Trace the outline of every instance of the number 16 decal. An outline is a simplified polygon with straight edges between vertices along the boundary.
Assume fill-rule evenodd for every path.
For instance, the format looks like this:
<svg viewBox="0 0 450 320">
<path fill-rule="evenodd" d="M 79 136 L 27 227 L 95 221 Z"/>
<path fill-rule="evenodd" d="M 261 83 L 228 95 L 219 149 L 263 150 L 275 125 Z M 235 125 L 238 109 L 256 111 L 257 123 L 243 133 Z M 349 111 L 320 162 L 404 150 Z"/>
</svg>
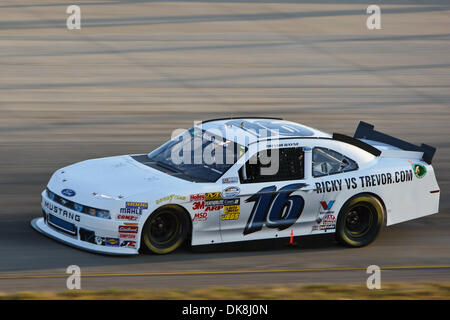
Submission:
<svg viewBox="0 0 450 320">
<path fill-rule="evenodd" d="M 291 193 L 306 185 L 302 183 L 288 185 L 276 191 L 276 186 L 272 186 L 264 188 L 246 200 L 246 202 L 255 202 L 255 203 L 246 226 L 243 233 L 246 235 L 261 230 L 264 224 L 270 228 L 278 228 L 279 230 L 283 230 L 294 224 L 296 220 L 300 217 L 304 207 L 304 201 L 303 197 L 296 195 L 291 196 Z"/>
</svg>

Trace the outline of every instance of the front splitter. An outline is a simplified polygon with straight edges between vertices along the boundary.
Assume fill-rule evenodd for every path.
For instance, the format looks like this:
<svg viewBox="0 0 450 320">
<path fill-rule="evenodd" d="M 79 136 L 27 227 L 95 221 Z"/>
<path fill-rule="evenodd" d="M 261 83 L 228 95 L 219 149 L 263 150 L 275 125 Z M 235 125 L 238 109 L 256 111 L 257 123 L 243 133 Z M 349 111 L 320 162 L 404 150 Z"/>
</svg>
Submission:
<svg viewBox="0 0 450 320">
<path fill-rule="evenodd" d="M 69 246 L 79 249 L 99 254 L 112 255 L 135 255 L 139 254 L 138 250 L 134 249 L 127 248 L 113 247 L 106 247 L 100 246 L 83 241 L 75 239 L 60 233 L 54 230 L 45 224 L 43 217 L 33 219 L 30 223 L 32 228 L 44 235 L 50 238 Z"/>
</svg>

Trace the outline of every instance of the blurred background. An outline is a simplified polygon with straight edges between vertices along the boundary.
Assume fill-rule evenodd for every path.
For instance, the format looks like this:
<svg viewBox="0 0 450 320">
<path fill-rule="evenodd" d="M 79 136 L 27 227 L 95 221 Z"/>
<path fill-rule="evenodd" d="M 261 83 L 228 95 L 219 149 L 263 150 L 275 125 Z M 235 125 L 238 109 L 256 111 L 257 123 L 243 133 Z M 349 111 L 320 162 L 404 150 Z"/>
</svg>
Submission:
<svg viewBox="0 0 450 320">
<path fill-rule="evenodd" d="M 449 237 L 450 180 L 450 1 L 338 1 L 242 1 L 200 1 L 100 0 L 71 2 L 55 0 L 3 0 L 0 4 L 0 264 L 0 291 L 65 288 L 65 279 L 8 279 L 10 275 L 63 273 L 69 264 L 77 264 L 89 272 L 138 272 L 306 268 L 382 265 L 421 266 L 450 265 Z M 318 245 L 314 242 L 295 248 L 266 248 L 198 253 L 186 249 L 169 256 L 144 256 L 129 258 L 112 258 L 90 254 L 66 247 L 36 233 L 29 226 L 29 220 L 40 215 L 40 193 L 56 169 L 85 159 L 150 151 L 168 139 L 174 129 L 191 127 L 193 122 L 222 116 L 278 116 L 326 131 L 352 134 L 360 120 L 375 124 L 376 129 L 417 144 L 426 143 L 437 147 L 434 165 L 441 190 L 441 212 L 436 215 L 390 228 L 375 244 L 363 249 L 347 250 L 330 243 Z M 366 279 L 366 273 L 329 271 L 324 273 L 218 276 L 140 278 L 88 279 L 85 288 L 126 287 L 179 287 L 270 283 L 335 282 L 360 282 Z M 449 269 L 395 271 L 391 281 L 450 280 Z M 366 9 L 371 3 L 381 6 L 381 30 L 368 30 Z M 81 7 L 81 30 L 68 30 L 66 8 L 73 3 Z"/>
</svg>

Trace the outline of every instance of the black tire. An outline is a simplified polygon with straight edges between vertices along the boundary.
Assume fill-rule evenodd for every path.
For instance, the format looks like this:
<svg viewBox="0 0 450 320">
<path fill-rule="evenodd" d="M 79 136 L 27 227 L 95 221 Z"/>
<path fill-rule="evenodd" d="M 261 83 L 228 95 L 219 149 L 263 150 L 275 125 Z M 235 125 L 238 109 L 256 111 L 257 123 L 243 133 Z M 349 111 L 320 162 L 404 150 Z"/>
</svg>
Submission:
<svg viewBox="0 0 450 320">
<path fill-rule="evenodd" d="M 384 206 L 378 198 L 368 194 L 361 194 L 350 199 L 342 208 L 339 214 L 336 227 L 336 239 L 341 244 L 350 247 L 361 247 L 370 244 L 378 235 L 384 223 L 385 215 Z"/>
<path fill-rule="evenodd" d="M 158 209 L 150 215 L 145 224 L 142 233 L 142 242 L 148 251 L 158 254 L 167 254 L 177 249 L 186 239 L 189 232 L 190 222 L 188 215 L 179 207 L 174 205 L 168 205 Z"/>
</svg>

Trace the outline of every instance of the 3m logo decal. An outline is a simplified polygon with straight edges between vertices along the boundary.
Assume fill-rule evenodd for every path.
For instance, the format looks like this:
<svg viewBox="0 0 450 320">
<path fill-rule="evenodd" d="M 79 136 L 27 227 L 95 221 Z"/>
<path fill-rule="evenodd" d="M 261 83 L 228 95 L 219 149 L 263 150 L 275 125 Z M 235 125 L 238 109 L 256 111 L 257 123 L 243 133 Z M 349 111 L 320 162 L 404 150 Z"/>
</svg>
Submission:
<svg viewBox="0 0 450 320">
<path fill-rule="evenodd" d="M 205 202 L 203 201 L 197 201 L 193 203 L 192 209 L 195 210 L 204 210 L 205 206 Z"/>
</svg>

